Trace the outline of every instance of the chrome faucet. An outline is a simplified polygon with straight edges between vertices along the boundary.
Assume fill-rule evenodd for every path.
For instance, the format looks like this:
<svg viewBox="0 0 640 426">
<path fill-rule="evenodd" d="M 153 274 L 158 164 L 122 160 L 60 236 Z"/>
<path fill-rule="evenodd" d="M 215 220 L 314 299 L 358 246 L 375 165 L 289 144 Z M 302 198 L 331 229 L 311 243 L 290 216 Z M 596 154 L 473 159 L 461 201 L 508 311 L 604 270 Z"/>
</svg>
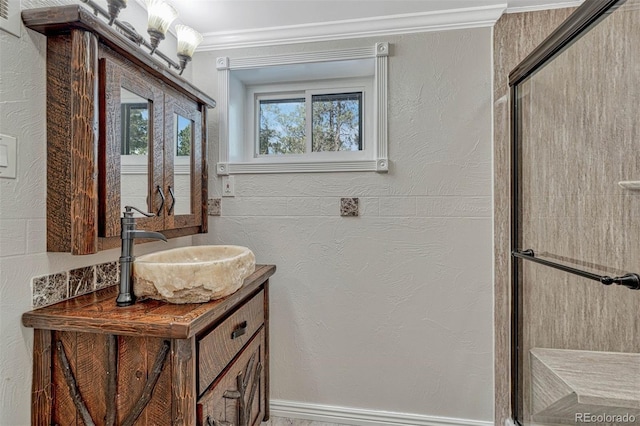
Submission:
<svg viewBox="0 0 640 426">
<path fill-rule="evenodd" d="M 146 213 L 132 206 L 125 206 L 125 211 L 121 220 L 121 255 L 119 259 L 120 267 L 120 287 L 119 294 L 116 300 L 117 306 L 122 307 L 132 305 L 135 301 L 135 297 L 132 292 L 132 265 L 135 258 L 133 255 L 134 238 L 160 239 L 166 242 L 167 240 L 165 236 L 158 232 L 139 230 L 134 229 L 136 225 L 133 210 L 137 211 L 147 217 L 155 216 L 155 214 Z"/>
</svg>

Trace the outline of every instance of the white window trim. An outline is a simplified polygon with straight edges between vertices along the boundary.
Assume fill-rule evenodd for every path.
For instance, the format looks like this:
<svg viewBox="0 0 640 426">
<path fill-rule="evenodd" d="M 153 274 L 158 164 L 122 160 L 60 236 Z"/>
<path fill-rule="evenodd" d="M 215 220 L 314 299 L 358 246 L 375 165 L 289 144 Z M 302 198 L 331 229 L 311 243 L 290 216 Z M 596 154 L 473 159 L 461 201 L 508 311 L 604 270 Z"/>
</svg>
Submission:
<svg viewBox="0 0 640 426">
<path fill-rule="evenodd" d="M 219 116 L 219 160 L 216 166 L 216 175 L 268 173 L 327 172 L 366 171 L 387 172 L 389 167 L 388 152 L 387 117 L 388 67 L 389 44 L 384 42 L 368 48 L 361 48 L 260 57 L 240 58 L 219 57 L 215 60 L 218 76 L 219 97 L 217 105 Z M 229 162 L 229 129 L 230 71 L 235 70 L 310 63 L 365 59 L 374 57 L 375 65 L 373 89 L 373 137 L 371 138 L 373 153 L 373 159 L 355 159 L 351 161 L 328 161 L 290 160 L 274 162 Z"/>
</svg>

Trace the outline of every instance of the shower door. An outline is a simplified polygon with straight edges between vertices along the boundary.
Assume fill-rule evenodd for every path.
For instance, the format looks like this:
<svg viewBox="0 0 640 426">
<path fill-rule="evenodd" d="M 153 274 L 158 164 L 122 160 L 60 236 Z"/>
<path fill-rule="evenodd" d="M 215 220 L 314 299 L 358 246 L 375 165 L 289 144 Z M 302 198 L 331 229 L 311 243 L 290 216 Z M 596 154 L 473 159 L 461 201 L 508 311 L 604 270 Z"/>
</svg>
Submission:
<svg viewBox="0 0 640 426">
<path fill-rule="evenodd" d="M 511 228 L 513 314 L 512 321 L 512 403 L 514 418 L 521 424 L 640 424 L 640 275 L 640 180 L 640 1 L 587 0 L 572 16 L 510 74 L 512 151 L 512 219 Z"/>
</svg>

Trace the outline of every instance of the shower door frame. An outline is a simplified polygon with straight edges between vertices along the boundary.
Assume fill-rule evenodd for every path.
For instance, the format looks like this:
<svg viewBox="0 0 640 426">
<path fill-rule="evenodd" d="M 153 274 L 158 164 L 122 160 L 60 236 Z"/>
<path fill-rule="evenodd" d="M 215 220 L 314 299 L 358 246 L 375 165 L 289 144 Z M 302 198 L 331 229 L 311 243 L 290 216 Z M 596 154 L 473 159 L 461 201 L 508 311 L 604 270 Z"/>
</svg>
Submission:
<svg viewBox="0 0 640 426">
<path fill-rule="evenodd" d="M 519 227 L 522 206 L 520 196 L 520 167 L 522 160 L 519 147 L 522 138 L 520 132 L 520 112 L 518 106 L 519 85 L 525 81 L 537 71 L 548 64 L 558 55 L 626 1 L 627 0 L 587 0 L 572 14 L 516 67 L 509 73 L 510 107 L 511 176 L 510 189 L 511 204 L 510 208 L 511 218 L 510 242 L 511 264 L 511 388 L 511 417 L 517 425 L 522 425 L 520 401 L 521 400 L 519 372 L 520 339 L 523 320 L 521 316 L 520 267 L 522 260 L 512 254 L 523 249 Z"/>
</svg>

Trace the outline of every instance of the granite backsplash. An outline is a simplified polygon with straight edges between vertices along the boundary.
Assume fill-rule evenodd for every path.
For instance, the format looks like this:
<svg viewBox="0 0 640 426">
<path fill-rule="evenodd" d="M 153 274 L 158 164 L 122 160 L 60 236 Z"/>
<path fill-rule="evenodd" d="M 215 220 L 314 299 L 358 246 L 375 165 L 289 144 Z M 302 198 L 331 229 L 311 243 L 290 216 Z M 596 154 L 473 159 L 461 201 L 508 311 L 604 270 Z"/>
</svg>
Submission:
<svg viewBox="0 0 640 426">
<path fill-rule="evenodd" d="M 36 308 L 52 304 L 113 285 L 119 284 L 119 265 L 117 261 L 113 261 L 96 265 L 89 266 L 52 274 L 32 278 L 32 307 Z"/>
</svg>

